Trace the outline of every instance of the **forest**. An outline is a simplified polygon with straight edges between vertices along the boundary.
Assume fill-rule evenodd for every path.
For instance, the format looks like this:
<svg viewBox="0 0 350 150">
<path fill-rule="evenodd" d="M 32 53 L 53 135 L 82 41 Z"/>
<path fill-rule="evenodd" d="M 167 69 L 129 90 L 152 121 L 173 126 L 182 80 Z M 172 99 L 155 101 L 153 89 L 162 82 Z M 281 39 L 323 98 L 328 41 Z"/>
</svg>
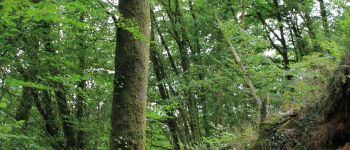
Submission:
<svg viewBox="0 0 350 150">
<path fill-rule="evenodd" d="M 350 150 L 350 0 L 345 0 L 0 0 L 0 150 L 188 150 L 336 150 Z"/>
</svg>

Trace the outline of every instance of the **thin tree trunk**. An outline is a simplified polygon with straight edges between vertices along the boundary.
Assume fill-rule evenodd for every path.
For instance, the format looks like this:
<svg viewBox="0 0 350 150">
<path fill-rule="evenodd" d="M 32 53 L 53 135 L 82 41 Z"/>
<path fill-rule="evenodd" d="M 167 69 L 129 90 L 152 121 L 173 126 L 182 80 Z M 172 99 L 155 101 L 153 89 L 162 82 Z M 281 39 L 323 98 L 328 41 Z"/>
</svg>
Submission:
<svg viewBox="0 0 350 150">
<path fill-rule="evenodd" d="M 62 83 L 58 83 L 56 84 L 57 90 L 56 88 L 57 91 L 55 92 L 58 109 L 60 116 L 59 114 L 60 117 L 63 129 L 63 131 L 66 141 L 66 149 L 72 149 L 76 147 L 76 139 L 74 127 L 72 120 L 71 112 L 70 112 L 66 96 L 66 92 Z"/>
<path fill-rule="evenodd" d="M 128 31 L 118 27 L 117 34 L 117 48 L 115 60 L 115 78 L 112 107 L 111 126 L 112 128 L 110 138 L 110 150 L 123 149 L 141 150 L 145 149 L 145 134 L 146 112 L 147 89 L 148 79 L 149 55 L 150 21 L 150 9 L 148 0 L 120 0 L 118 7 L 123 19 L 132 19 L 136 24 L 135 28 L 143 35 L 143 39 L 137 39 Z"/>
<path fill-rule="evenodd" d="M 158 53 L 154 44 L 151 44 L 151 49 L 150 47 L 151 53 L 151 60 L 153 64 L 153 66 L 157 81 L 160 82 L 165 79 L 166 79 L 166 75 L 163 66 L 162 59 L 160 58 L 160 54 Z M 177 130 L 177 125 L 176 118 L 174 114 L 174 109 L 170 110 L 166 110 L 166 113 L 168 117 L 166 121 L 166 123 L 169 128 L 171 137 L 172 149 L 175 150 L 180 150 L 180 147 L 176 130 Z M 169 92 L 164 83 L 158 83 L 157 85 L 161 97 L 164 102 L 169 101 Z M 151 36 L 151 41 L 154 41 L 154 33 L 152 29 Z"/>
<path fill-rule="evenodd" d="M 86 88 L 86 81 L 85 79 L 81 79 L 78 84 L 78 92 L 76 104 L 76 110 L 77 108 L 76 116 L 79 126 L 79 128 L 77 128 L 77 140 L 77 148 L 80 149 L 85 149 L 86 145 L 86 141 L 85 140 L 87 135 L 85 131 L 84 130 L 84 125 L 83 123 L 85 115 L 86 107 L 85 105 L 86 101 L 84 95 L 83 97 L 83 93 Z M 79 73 L 81 76 L 83 78 L 85 74 L 86 65 L 85 58 L 86 52 L 84 44 L 84 39 L 81 35 L 79 38 L 80 41 L 79 48 L 81 48 L 79 54 L 79 63 L 80 73 Z M 82 15 L 80 15 L 80 21 L 83 22 L 84 20 L 84 16 Z M 79 29 L 81 33 L 85 32 L 81 29 Z"/>
<path fill-rule="evenodd" d="M 278 3 L 278 0 L 273 0 L 274 5 L 276 10 L 276 13 L 275 14 L 278 22 L 278 26 L 280 34 L 280 38 L 279 40 L 282 46 L 282 47 L 283 54 L 282 54 L 284 65 L 284 67 L 287 71 L 289 68 L 289 62 L 288 55 L 287 44 L 285 39 L 283 23 L 281 14 L 280 9 L 280 7 Z"/>
<path fill-rule="evenodd" d="M 187 91 L 186 93 L 185 91 L 185 96 L 188 97 L 188 106 L 190 126 L 192 132 L 194 143 L 197 144 L 200 140 L 200 133 L 198 123 L 197 108 L 197 104 L 191 92 Z M 186 82 L 188 83 L 189 81 L 187 80 Z"/>
<path fill-rule="evenodd" d="M 167 44 L 159 27 L 154 13 L 151 8 L 152 23 L 154 26 L 156 30 L 158 35 L 160 38 L 161 42 L 167 53 L 168 57 L 170 63 L 172 68 L 176 75 L 179 75 L 180 73 L 177 68 L 176 65 L 176 64 L 170 52 L 170 50 Z M 180 112 L 181 120 L 180 122 L 180 126 L 181 127 L 177 126 L 179 135 L 181 136 L 181 139 L 184 146 L 184 149 L 186 150 L 189 148 L 188 144 L 188 140 L 189 132 L 186 119 L 184 118 L 185 116 Z M 170 87 L 170 94 L 171 92 L 173 96 L 177 96 L 178 95 L 175 91 L 171 85 L 167 85 Z M 160 87 L 159 90 L 161 89 Z M 182 108 L 177 108 L 180 109 Z M 176 141 L 175 143 L 177 143 Z"/>
<path fill-rule="evenodd" d="M 172 34 L 178 46 L 180 54 L 180 58 L 181 62 L 180 63 L 182 70 L 184 73 L 184 81 L 187 85 L 189 83 L 189 79 L 187 75 L 189 73 L 187 73 L 190 67 L 190 62 L 188 54 L 188 48 L 193 51 L 194 50 L 190 43 L 184 27 L 184 25 L 182 25 L 177 28 L 177 24 L 182 24 L 182 18 L 179 7 L 179 1 L 175 0 L 174 5 L 175 3 L 175 8 L 174 12 L 170 11 L 172 9 L 168 6 L 164 6 L 168 8 L 166 12 L 171 22 L 171 24 Z M 184 92 L 184 96 L 187 100 L 187 105 L 189 113 L 189 122 L 191 131 L 193 138 L 192 138 L 194 143 L 198 143 L 200 139 L 200 131 L 198 119 L 198 113 L 197 102 L 194 96 L 193 97 L 192 89 L 188 89 Z"/>
<path fill-rule="evenodd" d="M 63 148 L 63 144 L 60 140 L 56 139 L 59 137 L 59 125 L 58 127 L 56 117 L 57 115 L 53 112 L 52 103 L 52 99 L 50 95 L 49 91 L 43 91 L 43 99 L 46 116 L 47 116 L 45 120 L 46 120 L 46 129 L 49 134 L 53 139 L 54 137 L 53 145 L 52 143 L 53 148 L 58 150 Z"/>
<path fill-rule="evenodd" d="M 151 13 L 153 24 L 156 30 L 158 35 L 159 35 L 161 42 L 165 49 L 167 53 L 169 60 L 170 63 L 172 68 L 176 74 L 177 76 L 179 73 L 179 72 L 176 66 L 176 64 L 170 52 L 169 46 L 168 45 L 165 40 L 161 31 L 159 27 L 154 13 L 152 9 L 151 8 Z"/>
<path fill-rule="evenodd" d="M 255 100 L 257 111 L 261 113 L 257 116 L 259 116 L 258 125 L 262 122 L 263 122 L 265 118 L 261 118 L 260 114 L 266 113 L 264 112 L 260 112 L 261 110 L 265 111 L 265 109 L 262 109 L 262 103 L 261 99 L 257 93 L 254 85 L 248 73 L 248 71 L 244 63 L 242 63 L 239 55 L 236 49 L 228 38 L 226 37 L 224 32 L 222 28 L 222 24 L 218 17 L 216 15 L 217 22 L 219 23 L 219 27 L 224 37 L 224 40 L 228 43 L 230 52 L 231 52 L 236 63 L 237 64 L 239 65 L 241 70 L 242 70 L 245 81 L 249 89 L 251 94 Z"/>
<path fill-rule="evenodd" d="M 216 128 L 218 125 L 222 125 L 222 113 L 221 113 L 223 100 L 224 92 L 222 88 L 224 87 L 223 84 L 223 83 L 222 79 L 220 79 L 217 84 L 220 88 L 216 93 L 215 91 L 215 100 L 214 98 L 215 103 L 214 110 L 215 118 L 215 122 Z M 221 76 L 222 74 L 221 75 L 221 71 L 222 70 L 218 69 L 218 75 Z M 221 46 L 218 48 L 221 49 Z"/>
<path fill-rule="evenodd" d="M 182 108 L 185 107 L 180 105 L 177 109 L 179 113 L 179 121 L 180 123 L 178 132 L 181 137 L 182 142 L 183 144 L 184 150 L 188 150 L 189 148 L 189 141 L 191 141 L 190 138 L 190 131 L 188 125 L 188 121 L 186 112 L 187 111 Z M 176 96 L 179 94 L 177 93 L 176 93 L 172 86 L 168 86 L 170 87 L 170 93 L 171 91 L 172 95 Z"/>
<path fill-rule="evenodd" d="M 278 35 L 272 27 L 267 24 L 264 18 L 263 18 L 261 13 L 260 10 L 259 11 L 257 7 L 257 16 L 258 18 L 261 22 L 265 28 L 267 33 L 267 37 L 270 42 L 270 43 L 277 51 L 282 57 L 284 69 L 288 70 L 289 68 L 289 62 L 287 50 L 287 46 L 284 37 L 282 38 Z M 272 33 L 277 40 L 281 43 L 282 47 L 282 48 L 274 43 L 274 40 L 272 40 L 269 34 Z M 281 24 L 279 29 L 283 31 L 283 24 L 281 29 Z"/>
<path fill-rule="evenodd" d="M 189 90 L 185 92 L 185 97 L 189 98 L 188 99 L 188 106 L 190 121 L 190 127 L 192 132 L 193 138 L 195 144 L 199 142 L 200 140 L 200 132 L 198 116 L 198 111 L 197 102 L 190 88 Z M 181 36 L 182 38 L 178 44 L 180 52 L 181 61 L 181 65 L 185 73 L 189 70 L 190 66 L 190 62 L 187 50 L 187 46 L 188 48 L 189 46 L 190 50 L 194 51 L 194 49 L 189 42 L 189 40 L 187 36 L 186 31 L 184 28 L 184 25 L 181 25 L 180 28 L 181 32 Z M 182 24 L 182 16 L 179 9 L 179 1 L 175 0 L 176 9 L 175 13 L 175 17 L 178 23 Z M 189 84 L 189 79 L 185 74 L 185 82 Z"/>
<path fill-rule="evenodd" d="M 302 34 L 298 26 L 298 24 L 297 19 L 293 18 L 293 16 L 290 16 L 290 22 L 288 22 L 288 26 L 289 25 L 291 39 L 294 46 L 295 50 L 294 50 L 296 54 L 296 60 L 298 61 L 302 60 L 302 57 L 307 54 L 308 54 L 308 50 L 307 49 L 306 44 L 302 36 Z M 295 36 L 295 40 L 294 38 Z"/>
<path fill-rule="evenodd" d="M 65 149 L 74 149 L 76 146 L 76 133 L 74 129 L 74 125 L 72 119 L 71 112 L 69 108 L 68 101 L 66 97 L 66 90 L 63 84 L 64 83 L 56 82 L 58 83 L 53 83 L 54 88 L 55 86 L 55 91 L 54 93 L 56 97 L 56 101 L 58 109 L 59 116 L 61 121 L 63 131 L 65 138 Z M 43 40 L 44 50 L 54 56 L 55 55 L 57 55 L 53 47 L 52 41 L 53 41 L 50 35 L 49 35 L 51 27 L 51 26 L 50 22 L 44 21 L 41 23 L 42 27 L 46 29 L 43 33 L 44 33 Z M 60 68 L 53 66 L 49 71 L 53 77 L 54 76 L 60 75 Z M 57 63 L 55 62 L 49 62 L 52 63 Z"/>
<path fill-rule="evenodd" d="M 184 149 L 184 150 L 188 150 L 189 148 L 189 141 L 191 141 L 190 138 L 190 134 L 188 125 L 187 120 L 188 120 L 186 116 L 188 115 L 184 112 L 186 111 L 182 109 L 180 105 L 180 107 L 178 109 L 180 117 L 180 121 L 182 141 Z"/>
<path fill-rule="evenodd" d="M 329 30 L 328 16 L 326 8 L 324 1 L 325 0 L 318 0 L 320 8 L 320 12 L 322 19 L 322 23 L 324 30 L 326 38 L 329 38 L 330 33 Z"/>
<path fill-rule="evenodd" d="M 42 116 L 45 122 L 45 129 L 51 140 L 52 144 L 51 144 L 53 149 L 55 150 L 59 150 L 64 148 L 62 141 L 57 140 L 59 135 L 59 128 L 56 123 L 56 115 L 53 113 L 52 108 L 51 99 L 48 91 L 43 91 L 42 96 L 42 101 L 44 104 L 41 103 L 40 100 L 38 91 L 34 89 L 31 89 L 31 92 L 34 99 L 34 102 L 38 111 Z"/>
<path fill-rule="evenodd" d="M 308 11 L 304 13 L 306 14 L 304 16 L 305 20 L 305 24 L 308 30 L 308 34 L 312 41 L 313 47 L 315 52 L 316 51 L 320 51 L 321 49 L 319 43 L 318 43 L 316 34 L 314 30 L 313 23 L 313 21 L 310 15 L 310 12 Z"/>
<path fill-rule="evenodd" d="M 310 12 L 305 12 L 304 19 L 305 17 L 305 24 L 308 30 L 308 33 L 309 35 L 312 40 L 316 40 L 316 34 L 314 30 L 313 23 L 312 19 L 310 15 Z"/>
<path fill-rule="evenodd" d="M 85 115 L 85 108 L 86 110 L 85 103 L 85 99 L 81 92 L 79 93 L 77 98 L 77 102 L 76 104 L 77 110 L 76 114 L 77 120 L 80 125 L 78 129 L 77 127 L 77 148 L 80 149 L 85 149 L 86 146 L 85 139 L 87 135 L 83 128 L 84 128 L 83 123 L 82 125 Z M 78 85 L 78 86 L 80 89 L 82 93 L 86 87 L 85 80 L 81 80 Z"/>
<path fill-rule="evenodd" d="M 211 129 L 209 119 L 208 103 L 207 101 L 204 101 L 203 106 L 203 117 L 204 127 L 205 135 L 206 137 L 210 137 L 211 135 Z"/>
<path fill-rule="evenodd" d="M 194 48 L 195 54 L 195 62 L 197 66 L 199 66 L 200 70 L 199 68 L 198 76 L 199 80 L 204 81 L 205 79 L 204 67 L 202 67 L 204 62 L 201 54 L 201 48 L 202 50 L 200 43 L 199 36 L 200 31 L 198 27 L 197 19 L 193 6 L 192 0 L 190 0 L 188 1 L 192 19 L 193 19 L 194 25 L 194 40 L 195 44 Z M 209 137 L 210 135 L 210 127 L 208 117 L 207 105 L 207 101 L 205 93 L 206 93 L 205 88 L 203 85 L 201 85 L 199 93 L 199 99 L 200 101 L 203 105 L 203 116 L 204 128 L 206 136 Z M 197 109 L 197 113 L 198 115 L 198 111 Z"/>
<path fill-rule="evenodd" d="M 30 87 L 28 87 L 24 86 L 22 90 L 22 98 L 18 107 L 17 111 L 15 115 L 15 119 L 19 121 L 20 120 L 25 120 L 23 121 L 27 122 L 29 118 L 29 112 L 32 106 L 32 102 L 33 102 L 31 95 Z"/>
</svg>

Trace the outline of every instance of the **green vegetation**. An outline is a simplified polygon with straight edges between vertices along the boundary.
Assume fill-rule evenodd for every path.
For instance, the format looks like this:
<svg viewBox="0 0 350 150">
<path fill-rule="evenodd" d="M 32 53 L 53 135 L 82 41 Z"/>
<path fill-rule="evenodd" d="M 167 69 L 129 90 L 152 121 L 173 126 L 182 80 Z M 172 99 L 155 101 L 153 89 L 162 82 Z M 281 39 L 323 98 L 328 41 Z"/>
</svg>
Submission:
<svg viewBox="0 0 350 150">
<path fill-rule="evenodd" d="M 350 114 L 345 109 L 348 104 L 340 102 L 350 96 L 345 93 L 342 98 L 339 93 L 347 90 L 348 74 L 345 69 L 349 63 L 347 54 L 350 49 L 350 3 L 346 0 L 145 0 L 0 0 L 0 149 L 69 149 L 92 149 L 178 150 L 201 149 L 315 149 L 329 146 L 335 149 L 343 146 L 350 141 L 343 138 L 338 139 L 339 143 L 335 142 L 339 135 L 350 137 L 342 127 L 350 128 L 342 115 Z M 339 126 L 331 135 L 330 126 Z"/>
</svg>

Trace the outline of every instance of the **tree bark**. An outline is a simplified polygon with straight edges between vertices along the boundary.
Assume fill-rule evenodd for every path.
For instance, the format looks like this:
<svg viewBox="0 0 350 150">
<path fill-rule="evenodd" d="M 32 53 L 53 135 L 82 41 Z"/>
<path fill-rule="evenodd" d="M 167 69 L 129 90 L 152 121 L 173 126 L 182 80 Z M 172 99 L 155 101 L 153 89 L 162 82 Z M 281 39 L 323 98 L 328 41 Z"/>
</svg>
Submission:
<svg viewBox="0 0 350 150">
<path fill-rule="evenodd" d="M 115 57 L 115 78 L 112 107 L 111 126 L 112 128 L 110 138 L 110 150 L 120 149 L 145 150 L 145 134 L 146 112 L 147 88 L 148 81 L 149 51 L 150 25 L 150 9 L 148 0 L 120 0 L 118 7 L 123 19 L 132 20 L 137 24 L 133 27 L 143 35 L 143 39 L 136 39 L 132 33 L 121 28 L 118 28 L 117 33 L 117 49 Z"/>
</svg>

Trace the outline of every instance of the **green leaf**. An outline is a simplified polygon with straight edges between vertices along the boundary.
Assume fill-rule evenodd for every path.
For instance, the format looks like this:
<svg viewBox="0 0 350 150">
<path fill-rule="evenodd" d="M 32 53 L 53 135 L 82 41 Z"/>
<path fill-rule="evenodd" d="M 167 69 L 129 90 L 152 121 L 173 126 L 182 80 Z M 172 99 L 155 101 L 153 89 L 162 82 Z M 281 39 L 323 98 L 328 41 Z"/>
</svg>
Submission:
<svg viewBox="0 0 350 150">
<path fill-rule="evenodd" d="M 0 109 L 3 109 L 7 107 L 7 103 L 3 102 L 0 102 Z"/>
<path fill-rule="evenodd" d="M 14 87 L 23 86 L 30 87 L 43 90 L 51 90 L 51 91 L 55 89 L 52 88 L 39 83 L 29 82 L 24 81 L 11 78 L 7 78 L 6 81 L 6 83 L 10 86 Z"/>
</svg>

